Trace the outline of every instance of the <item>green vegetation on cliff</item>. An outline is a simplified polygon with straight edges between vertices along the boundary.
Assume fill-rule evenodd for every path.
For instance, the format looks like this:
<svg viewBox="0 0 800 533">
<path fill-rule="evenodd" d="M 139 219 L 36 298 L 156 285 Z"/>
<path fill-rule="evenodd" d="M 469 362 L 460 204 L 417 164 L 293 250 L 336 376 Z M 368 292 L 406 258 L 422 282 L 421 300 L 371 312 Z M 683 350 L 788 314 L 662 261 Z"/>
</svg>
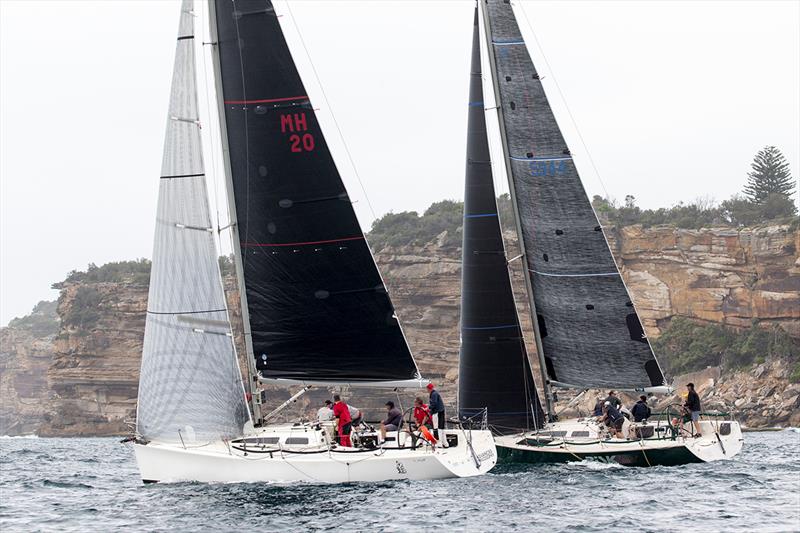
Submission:
<svg viewBox="0 0 800 533">
<path fill-rule="evenodd" d="M 137 284 L 148 284 L 150 279 L 151 261 L 147 259 L 142 258 L 137 260 L 114 262 L 107 263 L 99 267 L 93 263 L 88 264 L 86 271 L 80 271 L 74 270 L 68 273 L 64 281 L 55 283 L 51 287 L 55 289 L 62 289 L 66 284 L 75 283 L 126 282 Z"/>
<path fill-rule="evenodd" d="M 458 201 L 445 200 L 432 204 L 421 216 L 415 211 L 406 211 L 398 213 L 389 213 L 374 221 L 369 236 L 369 241 L 374 250 L 378 251 L 387 246 L 423 245 L 433 240 L 443 232 L 447 231 L 443 246 L 461 246 L 461 240 L 460 229 L 462 224 L 463 210 L 463 203 Z"/>
<path fill-rule="evenodd" d="M 30 314 L 12 319 L 7 325 L 10 327 L 27 330 L 29 330 L 34 337 L 39 338 L 47 337 L 58 333 L 59 325 L 59 320 L 57 312 L 57 301 L 41 301 L 34 306 Z"/>
<path fill-rule="evenodd" d="M 711 199 L 700 199 L 688 204 L 680 203 L 669 208 L 642 209 L 637 206 L 635 196 L 626 195 L 623 205 L 617 205 L 615 201 L 595 195 L 592 201 L 593 206 L 598 215 L 614 224 L 625 225 L 641 224 L 646 227 L 665 224 L 687 229 L 696 229 L 718 225 L 747 226 L 759 224 L 769 221 L 797 223 L 796 216 L 797 210 L 792 198 L 795 188 L 795 182 L 791 175 L 788 163 L 782 153 L 775 146 L 767 146 L 755 155 L 747 181 L 741 195 L 737 194 L 717 205 Z"/>
<path fill-rule="evenodd" d="M 761 363 L 770 358 L 779 358 L 800 364 L 800 341 L 791 337 L 782 329 L 776 326 L 768 329 L 755 324 L 750 329 L 738 330 L 717 324 L 703 324 L 681 317 L 673 318 L 668 327 L 662 330 L 662 335 L 652 342 L 653 348 L 665 372 L 670 376 L 700 370 L 710 366 L 722 365 L 732 369 L 746 367 L 756 363 Z M 796 369 L 797 375 L 795 381 L 800 381 L 800 371 Z"/>
</svg>

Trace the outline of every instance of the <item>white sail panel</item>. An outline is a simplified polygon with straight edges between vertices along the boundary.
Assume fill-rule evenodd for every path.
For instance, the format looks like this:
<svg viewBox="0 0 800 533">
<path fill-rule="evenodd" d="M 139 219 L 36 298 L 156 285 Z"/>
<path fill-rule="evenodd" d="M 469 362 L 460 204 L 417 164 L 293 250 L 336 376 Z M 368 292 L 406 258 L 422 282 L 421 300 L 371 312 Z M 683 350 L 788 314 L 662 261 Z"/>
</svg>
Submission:
<svg viewBox="0 0 800 533">
<path fill-rule="evenodd" d="M 147 439 L 170 442 L 204 442 L 239 436 L 248 417 L 240 373 L 236 359 L 220 276 L 208 202 L 199 128 L 195 70 L 194 19 L 191 0 L 184 0 L 180 20 L 160 183 L 154 248 L 140 380 L 137 415 L 137 433 Z"/>
</svg>

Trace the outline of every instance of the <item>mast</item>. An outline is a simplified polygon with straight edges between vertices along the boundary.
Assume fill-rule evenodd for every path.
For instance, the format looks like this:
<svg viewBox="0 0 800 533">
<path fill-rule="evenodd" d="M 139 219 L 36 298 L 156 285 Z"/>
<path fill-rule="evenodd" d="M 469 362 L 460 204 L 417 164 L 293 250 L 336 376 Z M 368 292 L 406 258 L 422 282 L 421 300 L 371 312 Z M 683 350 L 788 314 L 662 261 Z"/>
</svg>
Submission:
<svg viewBox="0 0 800 533">
<path fill-rule="evenodd" d="M 216 106 L 218 117 L 223 157 L 223 169 L 226 188 L 226 195 L 233 253 L 233 259 L 239 295 L 239 306 L 242 318 L 245 347 L 245 357 L 248 373 L 248 384 L 247 389 L 250 394 L 250 406 L 253 413 L 254 425 L 259 426 L 263 419 L 258 391 L 258 373 L 256 369 L 245 283 L 236 208 L 233 187 L 230 153 L 228 141 L 220 65 L 219 48 L 215 10 L 215 0 L 208 0 L 208 19 L 212 60 L 212 70 L 214 78 Z"/>
<path fill-rule="evenodd" d="M 506 132 L 502 102 L 496 72 L 496 68 L 487 2 L 479 0 L 484 26 L 485 41 L 490 64 L 490 70 L 488 74 L 491 79 L 500 129 L 502 149 L 512 205 L 516 232 L 521 255 L 520 259 L 524 267 L 523 274 L 533 328 L 537 355 L 539 360 L 545 403 L 545 408 L 549 421 L 554 418 L 555 414 L 552 389 L 547 375 L 544 352 L 530 277 L 527 272 L 528 260 L 519 213 L 515 188 L 510 160 L 510 154 Z"/>
</svg>

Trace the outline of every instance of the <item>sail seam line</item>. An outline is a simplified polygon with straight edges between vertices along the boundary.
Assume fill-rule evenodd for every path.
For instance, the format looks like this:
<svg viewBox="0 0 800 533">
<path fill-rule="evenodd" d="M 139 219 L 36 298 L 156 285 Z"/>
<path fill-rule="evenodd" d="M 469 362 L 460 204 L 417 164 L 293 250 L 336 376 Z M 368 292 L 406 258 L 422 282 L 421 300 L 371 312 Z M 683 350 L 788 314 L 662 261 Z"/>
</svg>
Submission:
<svg viewBox="0 0 800 533">
<path fill-rule="evenodd" d="M 527 269 L 533 273 L 539 275 L 554 277 L 588 277 L 611 276 L 618 276 L 621 275 L 617 272 L 596 273 L 582 274 L 562 274 L 548 273 L 532 270 L 534 269 Z"/>
<path fill-rule="evenodd" d="M 296 100 L 308 100 L 308 96 L 293 96 L 289 97 L 266 99 L 240 100 L 225 100 L 224 103 L 227 104 L 246 104 L 265 103 L 280 102 Z"/>
<path fill-rule="evenodd" d="M 481 330 L 498 329 L 513 328 L 517 328 L 520 326 L 517 324 L 510 324 L 506 325 L 491 326 L 481 327 L 472 327 L 462 326 L 462 330 Z"/>
<path fill-rule="evenodd" d="M 340 242 L 359 240 L 363 240 L 364 236 L 358 236 L 356 237 L 350 237 L 346 238 L 304 242 L 282 243 L 260 243 L 242 242 L 240 246 L 249 247 L 284 247 L 297 246 L 321 244 L 326 244 Z"/>
<path fill-rule="evenodd" d="M 197 177 L 201 177 L 205 176 L 204 172 L 199 174 L 192 174 L 176 175 L 160 176 L 160 179 L 171 179 L 186 178 Z"/>
<path fill-rule="evenodd" d="M 148 314 L 161 315 L 173 315 L 194 314 L 198 314 L 219 312 L 223 312 L 228 310 L 223 308 L 223 309 L 204 310 L 198 311 L 193 311 L 171 312 L 157 312 L 148 310 L 146 311 Z"/>
<path fill-rule="evenodd" d="M 511 160 L 522 161 L 563 161 L 572 160 L 572 156 L 547 156 L 527 157 L 509 156 Z"/>
</svg>

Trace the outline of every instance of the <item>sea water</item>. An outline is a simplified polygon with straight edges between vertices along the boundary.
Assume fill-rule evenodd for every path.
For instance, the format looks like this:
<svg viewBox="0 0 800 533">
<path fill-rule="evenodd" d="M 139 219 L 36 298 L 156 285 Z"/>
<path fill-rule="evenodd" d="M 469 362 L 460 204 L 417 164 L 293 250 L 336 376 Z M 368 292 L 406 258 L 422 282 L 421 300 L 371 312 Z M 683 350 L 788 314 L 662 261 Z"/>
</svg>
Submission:
<svg viewBox="0 0 800 533">
<path fill-rule="evenodd" d="M 319 529 L 350 531 L 643 531 L 800 531 L 800 433 L 787 430 L 778 432 L 748 433 L 742 453 L 733 460 L 673 467 L 631 468 L 589 461 L 562 465 L 500 465 L 485 477 L 436 481 L 402 481 L 335 485 L 221 484 L 186 483 L 142 485 L 131 448 L 112 438 L 61 439 L 0 438 L 0 532 L 28 531 L 301 531 Z"/>
</svg>

